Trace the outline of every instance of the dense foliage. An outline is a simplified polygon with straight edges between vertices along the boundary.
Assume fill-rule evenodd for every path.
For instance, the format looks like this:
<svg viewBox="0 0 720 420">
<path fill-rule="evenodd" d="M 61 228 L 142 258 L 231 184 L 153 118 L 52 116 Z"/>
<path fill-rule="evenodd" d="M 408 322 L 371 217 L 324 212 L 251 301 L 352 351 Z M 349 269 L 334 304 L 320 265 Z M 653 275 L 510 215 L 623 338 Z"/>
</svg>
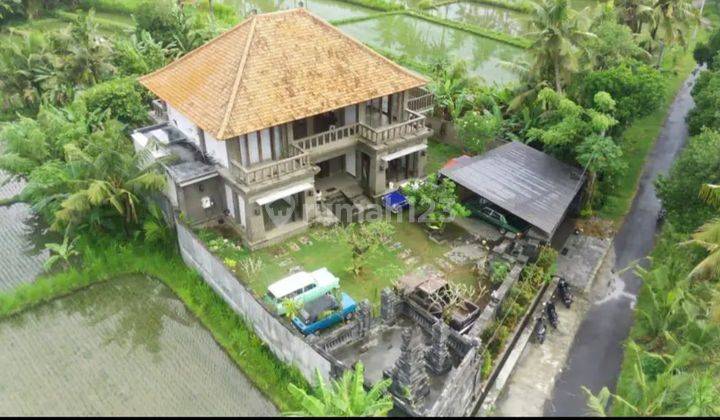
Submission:
<svg viewBox="0 0 720 420">
<path fill-rule="evenodd" d="M 663 78 L 657 70 L 645 64 L 635 61 L 624 60 L 609 68 L 586 73 L 579 78 L 573 92 L 581 104 L 591 105 L 596 94 L 602 91 L 609 93 L 616 101 L 614 115 L 621 125 L 626 125 L 635 119 L 649 114 L 657 109 L 663 98 Z"/>
<path fill-rule="evenodd" d="M 392 397 L 386 392 L 391 384 L 391 379 L 385 379 L 378 382 L 367 392 L 364 387 L 364 367 L 361 362 L 357 362 L 353 371 L 345 371 L 340 379 L 332 382 L 329 387 L 318 371 L 316 375 L 316 384 L 311 394 L 293 384 L 289 384 L 288 391 L 302 409 L 299 411 L 285 414 L 290 415 L 320 417 L 370 417 L 385 416 L 393 407 Z"/>
<path fill-rule="evenodd" d="M 696 105 L 690 112 L 688 119 L 690 134 L 697 134 L 701 132 L 703 128 L 720 129 L 720 116 L 717 111 L 720 106 L 720 71 L 707 71 L 699 76 L 693 89 L 692 95 Z"/>
<path fill-rule="evenodd" d="M 402 190 L 408 201 L 413 207 L 418 222 L 424 223 L 431 229 L 442 230 L 448 222 L 458 217 L 468 216 L 471 213 L 459 202 L 456 190 L 456 185 L 453 181 L 446 177 L 438 178 L 437 174 L 431 174 L 424 180 L 420 180 L 407 184 Z"/>
<path fill-rule="evenodd" d="M 666 210 L 669 218 L 677 229 L 683 232 L 691 232 L 697 228 L 715 212 L 699 196 L 700 190 L 703 183 L 720 183 L 720 133 L 713 131 L 705 131 L 699 135 L 692 137 L 682 153 L 676 161 L 667 176 L 663 176 L 658 180 L 656 188 Z"/>
</svg>

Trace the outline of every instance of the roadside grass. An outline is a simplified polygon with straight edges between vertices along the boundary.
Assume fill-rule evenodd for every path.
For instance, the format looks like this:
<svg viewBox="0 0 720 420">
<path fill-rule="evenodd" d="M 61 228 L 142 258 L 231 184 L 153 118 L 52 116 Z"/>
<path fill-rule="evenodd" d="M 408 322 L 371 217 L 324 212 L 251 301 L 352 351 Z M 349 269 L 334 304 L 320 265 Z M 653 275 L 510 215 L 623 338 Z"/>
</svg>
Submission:
<svg viewBox="0 0 720 420">
<path fill-rule="evenodd" d="M 665 56 L 663 68 L 667 75 L 665 87 L 665 98 L 659 108 L 651 114 L 635 121 L 623 133 L 622 145 L 628 168 L 615 190 L 606 197 L 606 201 L 597 213 L 602 218 L 612 220 L 616 225 L 620 223 L 629 210 L 636 192 L 645 163 L 662 129 L 670 107 L 686 78 L 695 67 L 691 46 L 685 51 L 676 51 Z"/>
<path fill-rule="evenodd" d="M 7 293 L 0 293 L 0 320 L 41 304 L 73 293 L 84 288 L 122 276 L 134 274 L 148 275 L 165 283 L 211 333 L 215 339 L 253 384 L 262 392 L 283 412 L 297 409 L 287 397 L 287 384 L 292 383 L 307 389 L 308 384 L 298 370 L 278 360 L 247 323 L 239 316 L 205 283 L 197 273 L 186 267 L 175 247 L 166 247 L 169 251 L 140 242 L 120 242 L 107 237 L 81 245 L 82 263 L 60 273 L 41 277 L 34 283 L 25 284 Z"/>
</svg>

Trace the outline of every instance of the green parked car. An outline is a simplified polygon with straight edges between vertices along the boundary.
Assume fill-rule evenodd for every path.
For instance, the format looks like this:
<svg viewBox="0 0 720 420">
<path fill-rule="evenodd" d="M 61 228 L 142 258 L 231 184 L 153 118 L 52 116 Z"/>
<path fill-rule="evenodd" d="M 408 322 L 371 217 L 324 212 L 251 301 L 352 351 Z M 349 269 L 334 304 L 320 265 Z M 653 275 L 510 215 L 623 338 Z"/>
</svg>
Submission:
<svg viewBox="0 0 720 420">
<path fill-rule="evenodd" d="M 516 218 L 510 220 L 502 213 L 489 206 L 485 200 L 479 198 L 477 199 L 470 200 L 464 204 L 471 212 L 472 216 L 476 217 L 489 223 L 497 227 L 503 231 L 508 231 L 514 233 L 521 233 L 526 231 L 530 226 L 526 223 Z"/>
</svg>

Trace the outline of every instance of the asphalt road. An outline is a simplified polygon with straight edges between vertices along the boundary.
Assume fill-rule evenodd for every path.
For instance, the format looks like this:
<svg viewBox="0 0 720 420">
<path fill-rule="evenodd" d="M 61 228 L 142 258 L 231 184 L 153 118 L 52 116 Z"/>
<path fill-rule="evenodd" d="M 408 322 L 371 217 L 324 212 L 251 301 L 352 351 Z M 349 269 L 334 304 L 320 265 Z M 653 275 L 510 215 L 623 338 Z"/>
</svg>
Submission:
<svg viewBox="0 0 720 420">
<path fill-rule="evenodd" d="M 633 322 L 634 302 L 642 282 L 631 270 L 627 270 L 613 277 L 612 284 L 606 285 L 608 292 L 596 297 L 573 342 L 566 367 L 558 378 L 550 401 L 545 405 L 544 416 L 578 416 L 588 414 L 585 395 L 580 386 L 584 385 L 596 393 L 605 386 L 614 391 L 623 358 L 623 346 Z M 662 131 L 645 165 L 637 193 L 629 213 L 615 238 L 614 248 L 616 255 L 615 272 L 620 272 L 634 262 L 647 256 L 653 248 L 657 226 L 657 216 L 661 206 L 654 189 L 654 182 L 659 174 L 666 173 L 689 137 L 685 116 L 694 105 L 690 92 L 696 76 L 692 74 L 686 81 L 671 107 Z"/>
</svg>

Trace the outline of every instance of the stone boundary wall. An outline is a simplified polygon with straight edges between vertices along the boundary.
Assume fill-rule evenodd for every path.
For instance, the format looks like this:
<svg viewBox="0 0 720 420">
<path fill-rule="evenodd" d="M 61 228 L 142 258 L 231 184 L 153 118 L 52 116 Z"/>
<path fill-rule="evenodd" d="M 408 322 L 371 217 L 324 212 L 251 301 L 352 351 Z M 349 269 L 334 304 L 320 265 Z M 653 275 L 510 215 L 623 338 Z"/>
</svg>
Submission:
<svg viewBox="0 0 720 420">
<path fill-rule="evenodd" d="M 181 223 L 176 222 L 178 241 L 182 257 L 187 265 L 197 270 L 203 278 L 222 298 L 235 312 L 241 316 L 253 327 L 254 331 L 278 358 L 282 361 L 298 368 L 303 375 L 310 383 L 314 382 L 316 369 L 326 379 L 330 378 L 333 367 L 328 355 L 306 342 L 302 336 L 285 325 L 279 317 L 268 310 L 254 296 L 217 257 L 212 254 L 192 231 Z"/>
<path fill-rule="evenodd" d="M 511 338 L 500 352 L 500 356 L 488 378 L 483 380 L 481 374 L 481 369 L 483 361 L 480 351 L 482 347 L 476 345 L 470 349 L 458 367 L 451 372 L 452 377 L 447 380 L 448 385 L 436 402 L 426 415 L 439 417 L 456 416 L 474 416 L 493 385 L 523 331 L 531 322 L 534 314 L 548 287 L 546 282 L 538 291 L 522 319 L 513 332 Z"/>
</svg>

